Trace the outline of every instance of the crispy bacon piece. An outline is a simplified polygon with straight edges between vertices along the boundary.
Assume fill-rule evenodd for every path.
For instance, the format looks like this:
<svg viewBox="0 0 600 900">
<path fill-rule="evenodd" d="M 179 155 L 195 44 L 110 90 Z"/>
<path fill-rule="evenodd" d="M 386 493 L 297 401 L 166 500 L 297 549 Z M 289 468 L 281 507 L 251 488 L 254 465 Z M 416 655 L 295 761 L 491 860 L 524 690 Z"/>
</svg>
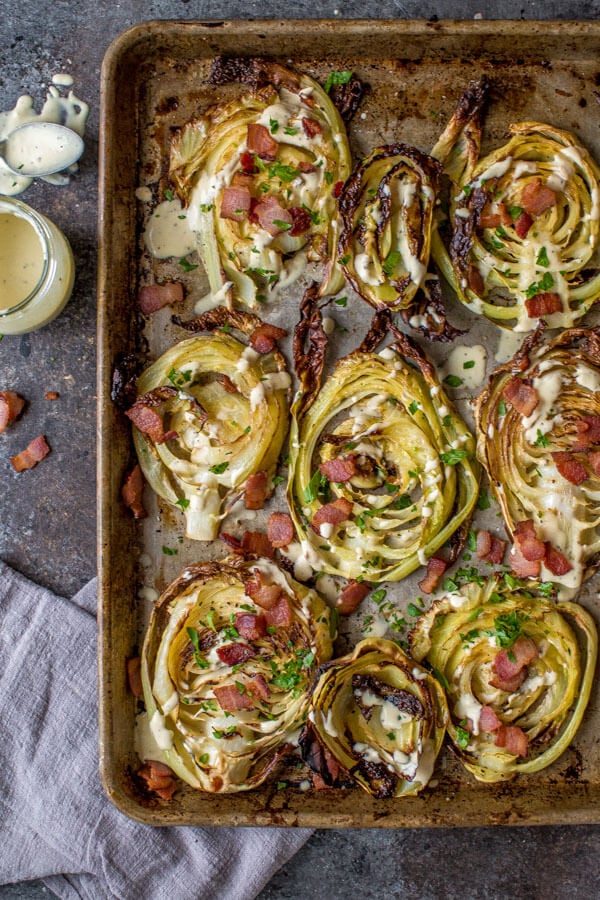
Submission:
<svg viewBox="0 0 600 900">
<path fill-rule="evenodd" d="M 221 540 L 229 546 L 234 552 L 238 553 L 242 553 L 242 546 L 241 541 L 234 536 L 228 533 L 221 532 L 219 536 Z"/>
<path fill-rule="evenodd" d="M 579 485 L 589 477 L 588 472 L 584 465 L 580 462 L 569 452 L 558 451 L 552 453 L 552 457 L 556 465 L 558 471 L 566 480 L 575 485 Z"/>
<path fill-rule="evenodd" d="M 506 545 L 506 542 L 491 534 L 491 532 L 482 530 L 477 533 L 476 555 L 479 559 L 497 565 L 501 563 L 503 559 Z"/>
<path fill-rule="evenodd" d="M 352 503 L 347 499 L 342 497 L 331 503 L 326 504 L 318 509 L 312 519 L 311 525 L 316 528 L 325 523 L 335 525 L 347 520 L 352 511 Z"/>
<path fill-rule="evenodd" d="M 246 531 L 243 535 L 240 548 L 243 553 L 250 553 L 257 556 L 272 559 L 274 558 L 274 549 L 267 535 L 261 532 L 253 531 Z"/>
<path fill-rule="evenodd" d="M 240 222 L 246 219 L 250 210 L 251 202 L 251 196 L 248 187 L 244 185 L 233 185 L 225 188 L 223 192 L 220 213 L 220 218 L 233 220 Z"/>
<path fill-rule="evenodd" d="M 534 217 L 539 216 L 548 209 L 556 205 L 557 199 L 555 192 L 542 183 L 541 178 L 535 178 L 528 183 L 523 190 L 521 196 L 521 204 L 527 213 Z"/>
<path fill-rule="evenodd" d="M 561 576 L 571 571 L 573 567 L 566 557 L 549 543 L 546 543 L 546 550 L 545 565 L 554 575 Z"/>
<path fill-rule="evenodd" d="M 138 698 L 143 697 L 143 691 L 141 677 L 141 658 L 137 655 L 136 657 L 128 658 L 126 662 L 127 681 L 129 689 L 134 696 Z"/>
<path fill-rule="evenodd" d="M 246 644 L 238 643 L 231 643 L 217 648 L 217 654 L 220 660 L 227 665 L 232 666 L 241 664 L 256 655 L 255 651 Z"/>
<path fill-rule="evenodd" d="M 17 455 L 10 457 L 10 461 L 17 472 L 28 470 L 33 468 L 50 453 L 50 448 L 47 443 L 44 435 L 40 435 L 31 441 L 27 447 Z"/>
<path fill-rule="evenodd" d="M 517 690 L 526 678 L 528 664 L 539 655 L 538 648 L 531 639 L 521 635 L 509 650 L 503 649 L 495 657 L 492 665 L 496 677 L 490 683 L 501 690 L 511 693 Z"/>
<path fill-rule="evenodd" d="M 17 393 L 10 390 L 0 391 L 0 433 L 2 433 L 8 425 L 13 423 L 21 413 L 25 404 L 25 400 Z"/>
<path fill-rule="evenodd" d="M 305 233 L 310 229 L 312 222 L 310 214 L 307 210 L 297 206 L 289 208 L 289 212 L 292 217 L 293 224 L 288 233 L 292 236 L 297 236 Z"/>
<path fill-rule="evenodd" d="M 58 392 L 56 391 L 49 391 L 44 394 L 44 399 L 48 401 L 53 401 L 58 400 L 60 396 Z"/>
<path fill-rule="evenodd" d="M 265 618 L 268 626 L 275 627 L 290 627 L 293 623 L 293 612 L 287 597 L 282 593 L 280 597 L 274 606 L 265 611 Z"/>
<path fill-rule="evenodd" d="M 140 465 L 136 464 L 126 477 L 122 486 L 121 495 L 125 504 L 131 511 L 135 519 L 145 518 L 147 514 L 144 508 L 142 499 L 143 489 L 143 477 Z"/>
<path fill-rule="evenodd" d="M 294 526 L 292 520 L 288 513 L 274 512 L 270 514 L 267 524 L 267 535 L 274 548 L 287 547 L 294 539 Z"/>
<path fill-rule="evenodd" d="M 480 730 L 487 733 L 494 733 L 502 724 L 492 707 L 488 706 L 483 706 L 480 711 L 479 726 Z"/>
<path fill-rule="evenodd" d="M 138 294 L 138 306 L 142 313 L 149 315 L 166 306 L 183 301 L 184 297 L 184 291 L 182 283 L 166 283 L 164 284 L 155 284 L 147 286 L 141 288 Z"/>
<path fill-rule="evenodd" d="M 302 120 L 302 126 L 305 133 L 309 138 L 315 137 L 318 134 L 322 134 L 322 128 L 319 122 L 311 118 L 304 117 Z"/>
<path fill-rule="evenodd" d="M 533 219 L 527 212 L 523 211 L 516 220 L 514 224 L 515 231 L 519 238 L 524 239 L 527 235 L 533 223 Z"/>
<path fill-rule="evenodd" d="M 264 469 L 249 476 L 244 487 L 244 502 L 247 510 L 252 510 L 262 509 L 266 498 L 269 478 L 268 474 Z"/>
<path fill-rule="evenodd" d="M 536 577 L 540 575 L 541 567 L 540 560 L 534 561 L 527 560 L 523 554 L 518 544 L 513 544 L 509 556 L 509 560 L 512 572 L 519 577 Z"/>
<path fill-rule="evenodd" d="M 495 742 L 496 746 L 504 747 L 508 752 L 516 756 L 526 756 L 528 752 L 528 738 L 524 731 L 518 726 L 512 726 L 501 725 L 496 734 L 496 738 Z"/>
<path fill-rule="evenodd" d="M 497 212 L 492 212 L 487 204 L 479 217 L 479 226 L 482 228 L 490 228 L 494 229 L 500 226 L 508 226 L 512 225 L 512 219 L 508 210 L 505 204 L 502 202 L 497 205 Z"/>
<path fill-rule="evenodd" d="M 306 174 L 315 172 L 317 169 L 317 167 L 311 163 L 305 160 L 299 161 L 297 166 L 299 171 Z"/>
<path fill-rule="evenodd" d="M 215 380 L 223 387 L 226 392 L 231 394 L 238 393 L 238 389 L 231 379 L 226 374 L 220 373 L 216 375 Z"/>
<path fill-rule="evenodd" d="M 362 601 L 369 593 L 371 589 L 370 585 L 364 582 L 359 582 L 355 580 L 350 580 L 344 587 L 336 601 L 336 608 L 341 615 L 349 615 L 354 612 Z"/>
<path fill-rule="evenodd" d="M 595 475 L 600 477 L 600 450 L 596 451 L 590 451 L 587 455 L 588 461 Z"/>
<path fill-rule="evenodd" d="M 266 632 L 266 622 L 264 616 L 261 614 L 256 615 L 251 613 L 238 613 L 235 618 L 235 627 L 243 638 L 249 641 L 253 641 L 265 636 Z"/>
<path fill-rule="evenodd" d="M 445 571 L 447 567 L 446 561 L 437 556 L 431 556 L 427 562 L 427 569 L 425 577 L 417 583 L 422 593 L 430 594 L 435 590 L 441 576 Z"/>
<path fill-rule="evenodd" d="M 476 295 L 481 296 L 485 293 L 485 283 L 482 275 L 477 266 L 470 264 L 467 271 L 467 283 L 469 287 Z"/>
<path fill-rule="evenodd" d="M 267 196 L 257 202 L 252 211 L 261 227 L 274 237 L 287 229 L 286 225 L 292 226 L 293 220 L 291 213 L 286 209 L 282 207 L 276 197 L 272 196 Z"/>
<path fill-rule="evenodd" d="M 353 456 L 343 458 L 333 458 L 319 465 L 319 469 L 326 477 L 330 482 L 341 483 L 348 481 L 356 474 L 357 470 Z"/>
<path fill-rule="evenodd" d="M 525 560 L 530 562 L 537 561 L 544 559 L 546 553 L 544 544 L 537 536 L 532 518 L 520 522 L 516 525 L 513 537 L 515 543 L 519 548 Z"/>
<path fill-rule="evenodd" d="M 277 341 L 286 336 L 288 332 L 283 329 L 266 322 L 264 322 L 257 326 L 250 335 L 249 340 L 251 347 L 258 353 L 265 354 L 273 350 Z"/>
<path fill-rule="evenodd" d="M 536 391 L 532 386 L 525 383 L 518 375 L 514 375 L 505 385 L 503 389 L 503 396 L 522 416 L 527 417 L 532 413 L 539 403 L 539 398 Z"/>
<path fill-rule="evenodd" d="M 240 159 L 241 167 L 242 165 L 243 174 L 251 175 L 258 172 L 258 167 L 256 166 L 253 154 L 246 150 L 241 154 Z"/>
<path fill-rule="evenodd" d="M 254 183 L 254 179 L 252 174 L 245 171 L 239 171 L 234 174 L 232 181 L 232 186 L 240 187 L 244 187 L 250 189 Z"/>
<path fill-rule="evenodd" d="M 264 677 L 261 674 L 251 675 L 249 680 L 246 684 L 246 690 L 248 694 L 257 699 L 262 700 L 268 699 L 270 695 L 270 689 Z"/>
<path fill-rule="evenodd" d="M 276 158 L 279 144 L 272 136 L 266 126 L 260 124 L 252 123 L 248 125 L 247 138 L 247 149 L 250 153 L 254 153 L 262 159 L 272 161 Z"/>
<path fill-rule="evenodd" d="M 337 182 L 336 182 L 332 190 L 332 194 L 336 199 L 340 197 L 341 195 L 344 183 L 343 181 L 339 181 Z"/>
<path fill-rule="evenodd" d="M 572 446 L 573 451 L 587 450 L 595 444 L 600 443 L 600 416 L 589 415 L 576 420 L 577 436 Z"/>
<path fill-rule="evenodd" d="M 275 606 L 280 596 L 282 591 L 279 585 L 265 581 L 264 576 L 260 569 L 256 568 L 254 571 L 253 578 L 246 581 L 244 585 L 246 595 L 250 597 L 257 605 L 266 610 L 270 609 Z"/>
<path fill-rule="evenodd" d="M 224 711 L 229 712 L 245 709 L 253 709 L 253 698 L 244 690 L 242 693 L 234 683 L 233 685 L 214 686 L 213 690 L 218 703 Z"/>
<path fill-rule="evenodd" d="M 130 409 L 125 411 L 125 415 L 127 415 L 138 430 L 145 434 L 155 443 L 162 443 L 176 436 L 176 432 L 172 430 L 165 432 L 163 422 L 161 417 L 157 411 L 144 403 L 142 399 L 138 399 Z"/>
<path fill-rule="evenodd" d="M 177 789 L 177 782 L 173 771 L 167 766 L 160 762 L 153 760 L 146 760 L 144 765 L 140 769 L 137 774 L 144 782 L 148 790 L 156 794 L 162 799 L 169 802 Z"/>
<path fill-rule="evenodd" d="M 525 304 L 529 317 L 536 318 L 562 311 L 562 301 L 559 294 L 555 292 L 541 292 L 525 300 Z"/>
</svg>

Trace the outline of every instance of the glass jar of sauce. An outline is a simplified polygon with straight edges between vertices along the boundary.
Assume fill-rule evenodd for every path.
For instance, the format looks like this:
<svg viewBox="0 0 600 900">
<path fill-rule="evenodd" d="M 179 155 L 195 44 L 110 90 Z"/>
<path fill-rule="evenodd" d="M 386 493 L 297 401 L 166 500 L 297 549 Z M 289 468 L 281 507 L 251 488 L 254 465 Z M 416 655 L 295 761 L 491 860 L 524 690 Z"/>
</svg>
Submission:
<svg viewBox="0 0 600 900">
<path fill-rule="evenodd" d="M 47 324 L 61 312 L 71 295 L 74 279 L 74 265 L 72 252 L 69 243 L 61 231 L 51 221 L 22 202 L 13 198 L 0 196 L 0 334 L 21 334 L 36 330 Z"/>
</svg>

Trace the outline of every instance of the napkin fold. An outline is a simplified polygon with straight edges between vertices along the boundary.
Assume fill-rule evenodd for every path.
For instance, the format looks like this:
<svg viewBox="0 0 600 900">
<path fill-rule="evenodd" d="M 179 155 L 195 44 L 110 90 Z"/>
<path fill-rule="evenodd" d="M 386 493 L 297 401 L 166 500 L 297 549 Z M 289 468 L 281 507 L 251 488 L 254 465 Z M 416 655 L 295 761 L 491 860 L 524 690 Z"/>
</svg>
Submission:
<svg viewBox="0 0 600 900">
<path fill-rule="evenodd" d="M 311 832 L 306 829 L 168 827 L 154 828 L 129 819 L 108 800 L 101 788 L 98 770 L 96 626 L 96 581 L 89 582 L 70 602 L 33 583 L 0 562 L 0 884 L 43 877 L 45 884 L 61 898 L 166 900 L 170 898 L 236 900 L 253 899 L 274 873 L 305 843 Z"/>
</svg>

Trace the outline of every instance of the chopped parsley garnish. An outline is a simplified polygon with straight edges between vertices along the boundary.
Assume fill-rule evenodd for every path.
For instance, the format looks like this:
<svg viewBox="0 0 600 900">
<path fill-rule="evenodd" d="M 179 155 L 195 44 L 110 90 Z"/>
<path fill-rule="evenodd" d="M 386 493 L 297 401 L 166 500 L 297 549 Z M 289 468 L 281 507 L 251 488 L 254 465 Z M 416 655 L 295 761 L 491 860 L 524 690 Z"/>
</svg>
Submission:
<svg viewBox="0 0 600 900">
<path fill-rule="evenodd" d="M 199 761 L 202 765 L 206 765 L 209 760 L 209 756 L 208 752 L 203 754 L 199 756 Z"/>
<path fill-rule="evenodd" d="M 474 368 L 476 362 L 472 360 L 468 360 L 463 363 L 463 369 L 470 369 Z"/>
<path fill-rule="evenodd" d="M 190 500 L 186 498 L 179 498 L 181 499 L 177 500 L 175 505 L 179 506 L 182 510 L 186 510 L 189 506 L 190 504 Z"/>
<path fill-rule="evenodd" d="M 537 432 L 537 436 L 534 442 L 534 446 L 541 447 L 545 448 L 549 446 L 550 442 L 546 435 L 542 433 L 538 427 Z"/>
<path fill-rule="evenodd" d="M 377 604 L 381 603 L 385 598 L 387 594 L 387 591 L 383 589 L 378 589 L 371 594 L 371 599 Z"/>
<path fill-rule="evenodd" d="M 304 500 L 308 503 L 313 502 L 319 494 L 329 494 L 329 483 L 325 475 L 324 475 L 317 469 L 311 478 L 310 482 L 303 491 Z"/>
<path fill-rule="evenodd" d="M 443 383 L 451 387 L 458 387 L 463 384 L 463 380 L 459 377 L 453 374 L 449 374 L 443 379 Z"/>
<path fill-rule="evenodd" d="M 334 303 L 337 305 L 344 308 L 347 306 L 347 298 L 348 297 L 345 296 L 334 299 Z"/>
<path fill-rule="evenodd" d="M 411 506 L 412 500 L 408 494 L 403 494 L 395 500 L 392 504 L 392 509 L 401 510 L 406 509 Z"/>
<path fill-rule="evenodd" d="M 277 475 L 273 477 L 272 482 L 274 486 L 276 486 L 285 481 L 285 477 L 278 475 Z"/>
<path fill-rule="evenodd" d="M 510 216 L 513 221 L 517 220 L 523 212 L 523 208 L 515 205 L 516 206 L 509 206 L 508 211 Z"/>
<path fill-rule="evenodd" d="M 164 195 L 166 199 L 166 200 L 170 202 L 174 200 L 174 196 L 173 192 L 169 189 L 168 189 L 164 191 Z"/>
<path fill-rule="evenodd" d="M 287 231 L 292 228 L 292 224 L 282 221 L 283 220 L 274 219 L 273 224 L 282 231 Z"/>
<path fill-rule="evenodd" d="M 498 405 L 498 412 L 500 416 L 504 416 L 506 413 L 507 407 L 506 409 L 506 404 L 504 400 L 500 400 L 499 404 Z"/>
<path fill-rule="evenodd" d="M 180 372 L 173 367 L 167 374 L 168 380 L 176 387 L 180 388 L 192 380 L 192 370 L 187 370 Z"/>
<path fill-rule="evenodd" d="M 547 268 L 550 264 L 545 245 L 539 251 L 536 258 L 536 265 L 542 267 Z"/>
<path fill-rule="evenodd" d="M 400 261 L 401 259 L 401 253 L 395 250 L 391 250 L 388 254 L 382 265 L 382 269 L 386 275 L 391 276 L 394 270 Z"/>
<path fill-rule="evenodd" d="M 419 406 L 418 402 L 413 400 L 410 404 L 408 408 L 409 412 L 414 415 L 419 408 Z"/>
<path fill-rule="evenodd" d="M 169 556 L 177 555 L 178 552 L 177 549 L 173 549 L 163 545 L 162 550 L 163 554 Z"/>
<path fill-rule="evenodd" d="M 206 204 L 202 203 L 204 204 L 200 204 L 200 209 L 202 213 L 206 213 L 210 212 L 213 208 L 213 204 Z"/>
<path fill-rule="evenodd" d="M 504 649 L 510 649 L 523 633 L 523 625 L 529 618 L 526 614 L 518 610 L 513 611 L 499 615 L 494 621 L 495 630 L 492 635 L 495 637 L 497 645 Z"/>
<path fill-rule="evenodd" d="M 189 272 L 198 268 L 198 264 L 191 264 L 186 258 L 182 258 L 179 260 L 179 264 L 185 272 Z"/>
<path fill-rule="evenodd" d="M 526 288 L 526 297 L 529 299 L 542 292 L 549 291 L 554 285 L 554 278 L 550 272 L 545 272 L 542 278 L 539 282 L 533 282 Z"/>
<path fill-rule="evenodd" d="M 458 590 L 459 588 L 458 584 L 451 578 L 446 578 L 442 585 L 442 589 L 445 591 L 453 592 Z"/>
<path fill-rule="evenodd" d="M 330 171 L 326 171 L 324 174 L 325 182 L 330 186 L 333 182 L 334 178 L 334 174 Z"/>
<path fill-rule="evenodd" d="M 470 738 L 470 733 L 463 727 L 459 724 L 456 729 L 456 742 L 459 747 L 463 750 L 467 748 Z M 463 719 L 463 725 L 465 722 Z"/>
<path fill-rule="evenodd" d="M 446 465 L 452 466 L 456 465 L 469 456 L 469 452 L 465 450 L 455 449 L 450 450 L 450 451 L 440 454 L 441 461 Z"/>
<path fill-rule="evenodd" d="M 470 551 L 475 552 L 477 544 L 477 539 L 474 530 L 470 529 L 468 534 L 467 541 L 467 547 Z"/>
<path fill-rule="evenodd" d="M 300 171 L 291 166 L 279 163 L 274 163 L 269 166 L 268 173 L 269 171 L 269 177 L 274 177 L 279 178 L 281 182 L 289 183 L 300 175 Z"/>
<path fill-rule="evenodd" d="M 278 120 L 270 118 L 270 131 L 273 135 L 274 134 L 279 130 L 280 124 Z"/>
<path fill-rule="evenodd" d="M 490 508 L 490 502 L 487 490 L 485 489 L 481 489 L 479 495 L 477 503 L 477 508 L 481 510 L 485 510 Z"/>
<path fill-rule="evenodd" d="M 186 630 L 194 648 L 194 658 L 199 668 L 204 669 L 209 668 L 209 664 L 207 660 L 203 658 L 200 652 L 199 641 L 199 637 L 197 629 L 188 626 Z M 213 701 L 206 701 L 208 703 Z"/>
<path fill-rule="evenodd" d="M 472 189 L 471 185 L 467 184 L 463 186 L 462 191 L 465 195 L 465 196 L 469 197 L 472 192 Z"/>
<path fill-rule="evenodd" d="M 329 93 L 332 86 L 348 84 L 353 76 L 353 72 L 347 70 L 345 71 L 334 71 L 330 72 L 325 83 L 324 89 L 326 93 Z"/>
<path fill-rule="evenodd" d="M 473 644 L 480 634 L 479 629 L 471 629 L 470 631 L 464 634 L 460 634 L 461 641 L 463 642 L 463 645 L 469 645 Z"/>
<path fill-rule="evenodd" d="M 206 622 L 209 628 L 215 633 L 217 633 L 217 629 L 214 623 L 214 618 L 215 612 L 212 608 L 206 616 Z"/>
<path fill-rule="evenodd" d="M 222 462 L 209 467 L 209 472 L 216 474 L 220 474 L 224 473 L 229 466 L 229 462 Z"/>
<path fill-rule="evenodd" d="M 554 592 L 554 584 L 551 582 L 540 582 L 537 587 L 538 592 L 545 597 L 551 597 Z"/>
<path fill-rule="evenodd" d="M 284 134 L 292 136 L 297 134 L 299 130 L 293 127 L 289 126 L 285 128 L 284 129 Z"/>
<path fill-rule="evenodd" d="M 409 603 L 407 607 L 407 611 L 410 616 L 412 617 L 416 617 L 420 616 L 421 612 L 419 608 L 414 604 L 413 603 Z"/>
<path fill-rule="evenodd" d="M 345 265 L 350 261 L 351 255 L 349 254 L 345 254 L 345 255 L 339 258 L 338 261 L 341 265 Z"/>
</svg>

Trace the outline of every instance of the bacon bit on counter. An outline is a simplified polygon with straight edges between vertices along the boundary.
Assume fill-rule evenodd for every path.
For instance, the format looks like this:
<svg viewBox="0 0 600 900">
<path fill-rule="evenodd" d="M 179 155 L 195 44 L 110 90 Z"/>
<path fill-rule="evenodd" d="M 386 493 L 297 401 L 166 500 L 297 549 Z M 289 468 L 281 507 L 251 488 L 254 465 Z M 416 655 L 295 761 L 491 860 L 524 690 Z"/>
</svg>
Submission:
<svg viewBox="0 0 600 900">
<path fill-rule="evenodd" d="M 483 706 L 480 712 L 479 725 L 479 729 L 487 733 L 494 733 L 502 724 L 492 707 L 488 706 Z"/>
<path fill-rule="evenodd" d="M 60 396 L 58 392 L 56 391 L 49 391 L 44 394 L 44 399 L 48 401 L 53 401 L 58 400 Z"/>
<path fill-rule="evenodd" d="M 335 604 L 340 615 L 349 615 L 355 611 L 364 598 L 368 595 L 371 590 L 370 585 L 364 582 L 359 582 L 355 580 L 350 580 L 343 588 Z"/>
<path fill-rule="evenodd" d="M 545 564 L 549 571 L 556 576 L 561 576 L 571 571 L 573 567 L 564 555 L 549 543 L 546 543 L 546 551 Z"/>
<path fill-rule="evenodd" d="M 268 610 L 275 606 L 281 594 L 282 590 L 279 585 L 264 580 L 264 576 L 260 569 L 255 568 L 252 579 L 247 580 L 244 584 L 245 590 L 245 594 L 251 598 L 254 602 L 264 610 Z"/>
<path fill-rule="evenodd" d="M 522 212 L 515 221 L 514 225 L 515 231 L 519 238 L 524 239 L 527 235 L 533 223 L 532 217 L 526 212 Z"/>
<path fill-rule="evenodd" d="M 144 508 L 142 499 L 143 489 L 143 477 L 140 465 L 136 464 L 126 477 L 121 490 L 121 495 L 125 504 L 131 511 L 135 519 L 145 518 L 147 514 Z"/>
<path fill-rule="evenodd" d="M 557 201 L 556 193 L 541 182 L 541 178 L 535 178 L 526 185 L 521 194 L 521 204 L 527 213 L 535 217 L 540 215 L 548 209 L 556 205 Z"/>
<path fill-rule="evenodd" d="M 252 647 L 241 643 L 231 643 L 217 648 L 217 655 L 222 662 L 230 666 L 238 665 L 245 662 L 256 655 Z"/>
<path fill-rule="evenodd" d="M 252 123 L 248 125 L 247 134 L 247 148 L 250 153 L 255 153 L 262 159 L 272 161 L 276 158 L 279 144 L 271 135 L 266 127 L 260 124 Z"/>
<path fill-rule="evenodd" d="M 265 354 L 273 350 L 277 341 L 286 336 L 288 332 L 283 329 L 266 322 L 257 326 L 251 334 L 249 339 L 251 347 L 258 353 Z"/>
<path fill-rule="evenodd" d="M 150 315 L 165 306 L 181 302 L 184 298 L 184 291 L 182 283 L 167 283 L 163 284 L 155 284 L 141 288 L 138 295 L 138 308 L 146 315 Z"/>
<path fill-rule="evenodd" d="M 331 503 L 326 504 L 318 509 L 312 519 L 311 523 L 313 527 L 317 528 L 322 524 L 329 524 L 336 525 L 348 519 L 352 511 L 352 503 L 347 499 L 342 497 Z"/>
<path fill-rule="evenodd" d="M 572 453 L 560 451 L 558 452 L 552 452 L 552 457 L 558 471 L 566 480 L 575 485 L 579 485 L 589 477 L 588 472 L 584 465 L 575 458 Z"/>
<path fill-rule="evenodd" d="M 588 449 L 595 444 L 600 443 L 600 416 L 589 415 L 591 416 L 585 416 L 576 421 L 577 435 L 572 447 L 573 451 L 579 451 Z"/>
<path fill-rule="evenodd" d="M 266 622 L 263 614 L 239 613 L 235 617 L 235 626 L 241 637 L 247 640 L 252 641 L 265 636 L 266 632 Z"/>
<path fill-rule="evenodd" d="M 518 375 L 514 375 L 505 385 L 503 389 L 503 396 L 522 416 L 527 417 L 532 413 L 539 403 L 539 398 L 537 392 L 532 386 L 525 383 Z"/>
<path fill-rule="evenodd" d="M 528 738 L 524 731 L 518 726 L 511 726 L 501 725 L 498 730 L 495 742 L 496 746 L 503 747 L 510 753 L 516 756 L 526 756 L 528 752 Z"/>
<path fill-rule="evenodd" d="M 247 694 L 243 685 L 243 691 L 234 684 L 214 687 L 213 691 L 218 703 L 225 712 L 232 712 L 244 709 L 253 709 L 253 698 Z"/>
<path fill-rule="evenodd" d="M 482 530 L 477 533 L 476 556 L 483 561 L 498 565 L 502 562 L 507 542 L 502 540 L 491 534 L 491 532 Z"/>
<path fill-rule="evenodd" d="M 559 294 L 555 292 L 541 292 L 525 300 L 525 304 L 529 318 L 539 318 L 545 315 L 550 315 L 557 312 L 561 312 L 563 308 L 562 301 Z"/>
<path fill-rule="evenodd" d="M 417 583 L 422 593 L 430 594 L 435 590 L 441 576 L 445 571 L 447 567 L 446 561 L 437 556 L 431 556 L 427 562 L 427 569 L 425 577 Z"/>
<path fill-rule="evenodd" d="M 156 794 L 163 800 L 170 801 L 177 788 L 177 782 L 173 771 L 167 766 L 160 762 L 153 760 L 146 760 L 144 766 L 138 771 L 137 775 L 145 782 L 147 789 Z"/>
<path fill-rule="evenodd" d="M 265 611 L 265 618 L 268 626 L 275 627 L 290 627 L 293 623 L 293 612 L 287 597 L 282 594 L 274 606 Z"/>
<path fill-rule="evenodd" d="M 494 657 L 493 666 L 495 677 L 490 683 L 501 690 L 511 693 L 518 689 L 527 676 L 527 667 L 531 661 L 539 656 L 538 648 L 531 639 L 522 635 L 517 640 L 510 649 L 503 649 Z"/>
<path fill-rule="evenodd" d="M 14 456 L 10 457 L 10 461 L 17 472 L 28 470 L 33 468 L 50 453 L 50 448 L 47 443 L 44 435 L 40 435 L 29 443 L 26 449 Z"/>
<path fill-rule="evenodd" d="M 293 220 L 291 213 L 286 209 L 282 207 L 276 197 L 272 196 L 268 196 L 259 201 L 254 207 L 252 211 L 261 227 L 274 237 L 284 231 L 290 230 L 284 226 L 292 226 Z"/>
<path fill-rule="evenodd" d="M 0 433 L 2 433 L 8 425 L 13 423 L 17 419 L 21 413 L 25 404 L 25 400 L 17 393 L 10 390 L 0 391 Z"/>
<path fill-rule="evenodd" d="M 265 557 L 269 559 L 274 559 L 274 549 L 267 535 L 261 532 L 253 531 L 246 531 L 243 535 L 240 548 L 243 553 L 250 553 L 260 557 Z"/>
<path fill-rule="evenodd" d="M 250 210 L 251 204 L 251 196 L 248 187 L 241 185 L 226 187 L 223 192 L 220 213 L 220 218 L 233 220 L 239 222 L 246 219 Z"/>
<path fill-rule="evenodd" d="M 333 458 L 319 465 L 319 469 L 326 477 L 330 482 L 341 483 L 348 481 L 355 475 L 357 471 L 353 456 L 344 458 Z"/>
<path fill-rule="evenodd" d="M 129 689 L 134 696 L 138 698 L 143 697 L 143 691 L 141 677 L 141 658 L 137 655 L 136 657 L 128 658 L 126 662 L 127 680 Z"/>
<path fill-rule="evenodd" d="M 251 510 L 255 510 L 262 509 L 267 495 L 267 490 L 269 478 L 268 474 L 264 469 L 249 476 L 244 487 L 244 501 L 246 509 Z"/>
<path fill-rule="evenodd" d="M 163 443 L 175 436 L 177 432 L 171 431 L 165 432 L 163 422 L 159 414 L 153 409 L 145 405 L 142 401 L 138 399 L 129 410 L 125 410 L 125 414 L 140 431 L 145 434 L 155 443 Z"/>
<path fill-rule="evenodd" d="M 267 535 L 274 548 L 286 547 L 294 540 L 294 526 L 292 520 L 288 513 L 274 512 L 270 514 L 267 524 Z"/>
<path fill-rule="evenodd" d="M 322 128 L 319 122 L 311 118 L 305 118 L 307 117 L 301 119 L 303 129 L 306 135 L 310 138 L 314 137 L 318 134 L 322 134 Z"/>
</svg>

